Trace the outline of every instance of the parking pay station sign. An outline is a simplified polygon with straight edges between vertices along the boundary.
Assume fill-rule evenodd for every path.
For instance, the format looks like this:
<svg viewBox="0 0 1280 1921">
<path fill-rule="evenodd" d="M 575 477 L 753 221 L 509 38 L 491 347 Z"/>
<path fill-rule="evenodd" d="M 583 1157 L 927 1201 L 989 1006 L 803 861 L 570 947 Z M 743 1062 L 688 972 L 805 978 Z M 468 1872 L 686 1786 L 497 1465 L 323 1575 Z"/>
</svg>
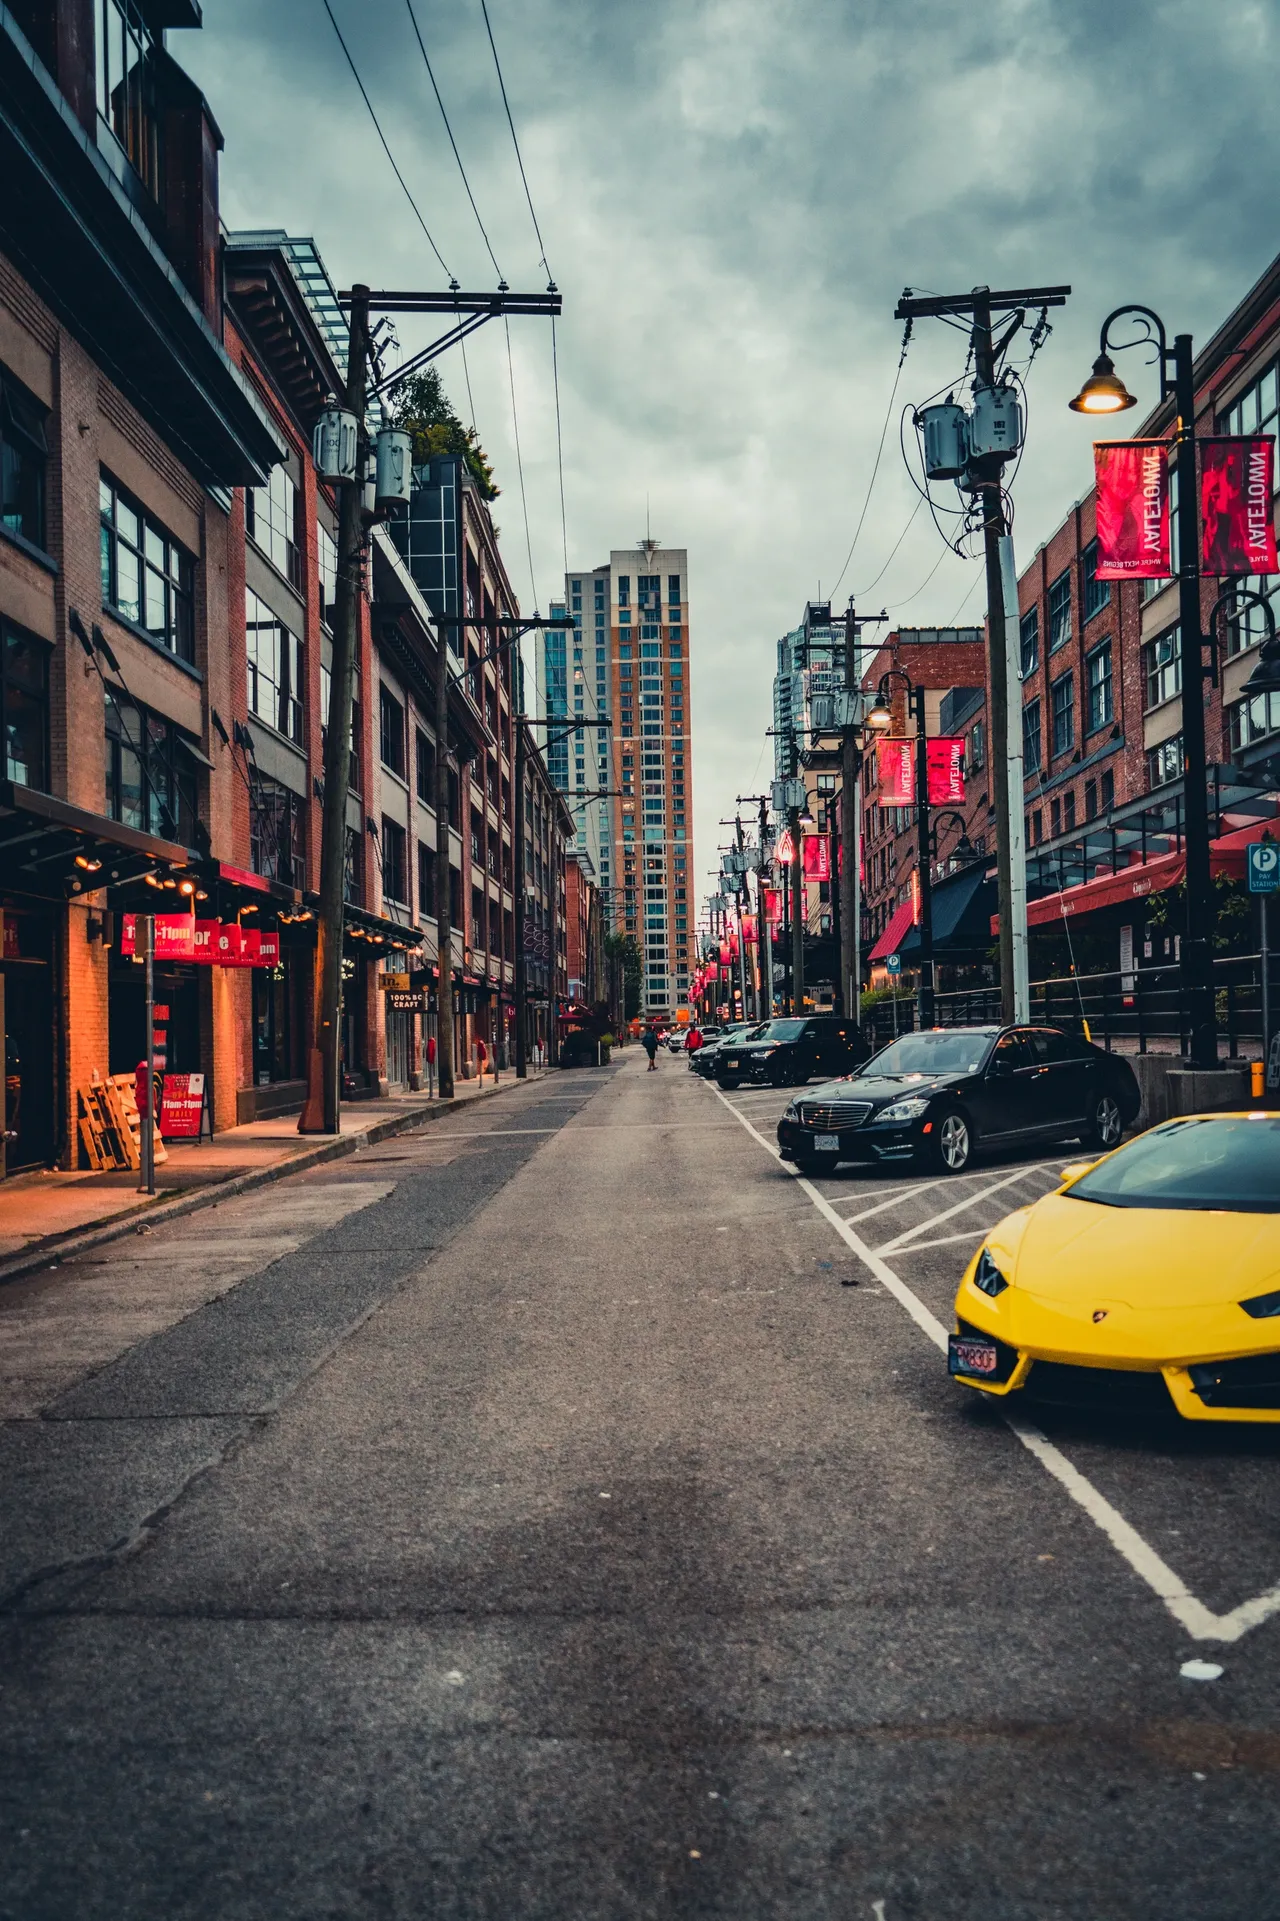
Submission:
<svg viewBox="0 0 1280 1921">
<path fill-rule="evenodd" d="M 1250 845 L 1247 850 L 1248 860 L 1248 889 L 1251 894 L 1268 894 L 1280 892 L 1280 842 L 1263 841 Z"/>
<path fill-rule="evenodd" d="M 889 974 L 894 975 L 900 974 L 901 970 L 901 960 L 900 955 L 896 953 L 892 953 L 886 957 L 886 968 Z"/>
</svg>

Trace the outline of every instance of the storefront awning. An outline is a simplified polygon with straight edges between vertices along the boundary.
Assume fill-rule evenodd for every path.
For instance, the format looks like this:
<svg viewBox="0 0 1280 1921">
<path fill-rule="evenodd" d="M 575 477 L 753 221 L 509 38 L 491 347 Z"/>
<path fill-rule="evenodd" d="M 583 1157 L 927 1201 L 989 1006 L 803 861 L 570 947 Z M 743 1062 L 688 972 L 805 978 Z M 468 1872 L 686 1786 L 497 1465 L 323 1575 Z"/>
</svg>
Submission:
<svg viewBox="0 0 1280 1921">
<path fill-rule="evenodd" d="M 1108 907 L 1127 906 L 1182 883 L 1186 869 L 1185 852 L 1180 850 L 1094 877 L 1091 881 L 1028 902 L 1028 926 L 1042 926 Z M 1255 820 L 1210 842 L 1210 873 L 1242 880 L 1246 871 L 1248 846 L 1259 841 L 1267 830 L 1279 838 L 1280 820 Z M 991 933 L 999 933 L 999 915 L 991 916 Z"/>
<path fill-rule="evenodd" d="M 983 952 L 990 946 L 990 915 L 996 892 L 994 879 L 990 877 L 986 861 L 982 860 L 936 883 L 932 891 L 932 933 L 935 958 L 946 958 L 947 954 Z M 912 925 L 897 949 L 906 962 L 919 954 L 919 929 Z"/>
<path fill-rule="evenodd" d="M 868 959 L 872 962 L 884 960 L 889 954 L 897 952 L 903 938 L 913 924 L 913 903 L 909 900 L 897 906 Z"/>
<path fill-rule="evenodd" d="M 348 903 L 344 907 L 344 932 L 347 942 L 354 942 L 357 950 L 362 946 L 368 951 L 382 951 L 392 949 L 411 951 L 421 946 L 424 931 L 420 926 L 401 923 Z M 319 896 L 307 895 L 308 905 L 319 906 Z"/>
<path fill-rule="evenodd" d="M 61 902 L 70 898 L 136 882 L 157 869 L 175 873 L 187 870 L 196 858 L 187 848 L 77 807 L 57 797 L 8 780 L 0 783 L 0 890 Z"/>
</svg>

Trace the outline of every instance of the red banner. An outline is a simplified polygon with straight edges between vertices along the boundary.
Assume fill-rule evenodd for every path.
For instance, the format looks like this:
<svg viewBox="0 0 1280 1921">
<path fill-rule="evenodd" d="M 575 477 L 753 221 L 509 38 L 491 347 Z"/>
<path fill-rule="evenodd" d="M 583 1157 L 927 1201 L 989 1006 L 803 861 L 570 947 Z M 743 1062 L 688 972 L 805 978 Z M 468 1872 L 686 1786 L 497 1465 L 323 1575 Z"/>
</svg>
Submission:
<svg viewBox="0 0 1280 1921">
<path fill-rule="evenodd" d="M 883 738 L 876 743 L 878 802 L 884 806 L 913 806 L 916 798 L 915 759 L 915 744 L 911 739 Z"/>
<path fill-rule="evenodd" d="M 721 965 L 727 965 L 731 957 L 729 941 L 722 939 L 719 944 L 719 961 Z"/>
<path fill-rule="evenodd" d="M 1166 442 L 1095 442 L 1096 526 L 1098 549 L 1095 575 L 1099 580 L 1160 579 L 1171 574 L 1169 490 L 1169 448 Z"/>
<path fill-rule="evenodd" d="M 164 1139 L 200 1139 L 204 1102 L 205 1078 L 202 1073 L 188 1074 L 167 1074 L 163 1077 L 159 1113 L 159 1131 Z"/>
<path fill-rule="evenodd" d="M 191 915 L 155 915 L 154 955 L 157 960 L 191 961 L 195 953 L 195 921 Z M 141 951 L 137 944 L 138 922 L 146 916 L 125 913 L 121 919 L 121 933 L 120 952 L 122 956 L 130 956 Z"/>
<path fill-rule="evenodd" d="M 1202 572 L 1217 576 L 1267 574 L 1280 571 L 1272 513 L 1274 439 L 1219 437 L 1200 440 L 1200 501 L 1202 532 Z"/>
<path fill-rule="evenodd" d="M 742 919 L 742 934 L 744 941 L 754 943 L 758 940 L 757 917 L 753 914 L 743 914 Z"/>
<path fill-rule="evenodd" d="M 771 927 L 775 928 L 781 925 L 783 915 L 781 889 L 765 888 L 764 893 L 764 909 L 765 915 Z"/>
<path fill-rule="evenodd" d="M 829 881 L 831 876 L 830 842 L 827 836 L 808 836 L 803 843 L 802 865 L 804 878 L 808 880 Z"/>
<path fill-rule="evenodd" d="M 964 770 L 964 737 L 933 737 L 926 742 L 928 777 L 928 799 L 931 806 L 937 806 L 962 803 L 965 797 Z"/>
</svg>

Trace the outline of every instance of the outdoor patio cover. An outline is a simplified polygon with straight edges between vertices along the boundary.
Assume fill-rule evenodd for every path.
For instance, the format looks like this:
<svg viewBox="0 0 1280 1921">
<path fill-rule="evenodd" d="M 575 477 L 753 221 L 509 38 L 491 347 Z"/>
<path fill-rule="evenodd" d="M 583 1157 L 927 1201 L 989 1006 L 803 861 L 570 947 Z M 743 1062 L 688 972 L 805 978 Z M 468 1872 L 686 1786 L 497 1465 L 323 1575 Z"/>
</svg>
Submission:
<svg viewBox="0 0 1280 1921">
<path fill-rule="evenodd" d="M 990 904 L 995 894 L 994 880 L 988 877 L 987 861 L 981 860 L 935 883 L 932 892 L 932 933 L 935 958 L 944 956 L 948 949 L 957 952 L 985 951 L 989 944 L 988 924 L 990 917 Z M 901 942 L 899 949 L 905 963 L 919 954 L 919 926 L 911 926 Z"/>
<path fill-rule="evenodd" d="M 890 954 L 898 951 L 899 944 L 913 923 L 913 902 L 909 899 L 894 910 L 882 934 L 869 955 L 869 960 L 873 962 L 884 959 Z"/>
<path fill-rule="evenodd" d="M 1124 905 L 1178 885 L 1185 876 L 1185 852 L 1179 851 L 1125 868 L 1028 903 L 1028 926 L 1047 925 L 1058 920 L 1110 906 Z M 1268 829 L 1280 840 L 1280 820 L 1258 820 L 1210 842 L 1210 872 L 1240 879 L 1245 876 L 1248 846 L 1260 840 Z M 992 934 L 999 933 L 999 916 L 991 918 Z"/>
</svg>

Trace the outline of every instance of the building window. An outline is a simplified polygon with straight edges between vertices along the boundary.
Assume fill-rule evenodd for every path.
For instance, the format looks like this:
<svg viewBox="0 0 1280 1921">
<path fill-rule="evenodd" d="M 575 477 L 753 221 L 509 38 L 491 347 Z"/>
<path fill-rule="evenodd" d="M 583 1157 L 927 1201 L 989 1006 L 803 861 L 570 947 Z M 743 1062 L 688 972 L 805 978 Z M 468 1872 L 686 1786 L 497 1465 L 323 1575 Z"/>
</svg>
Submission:
<svg viewBox="0 0 1280 1921">
<path fill-rule="evenodd" d="M 1048 601 L 1049 649 L 1051 655 L 1071 639 L 1071 576 L 1068 568 L 1049 586 Z"/>
<path fill-rule="evenodd" d="M 673 609 L 681 604 L 681 585 L 680 576 L 668 576 L 668 602 Z"/>
<path fill-rule="evenodd" d="M 319 521 L 317 525 L 318 567 L 320 595 L 320 618 L 327 626 L 331 626 L 333 609 L 336 598 L 337 570 L 337 542 L 323 522 Z"/>
<path fill-rule="evenodd" d="M 1020 657 L 1021 673 L 1024 679 L 1037 671 L 1039 664 L 1039 612 L 1037 606 L 1033 606 L 1020 617 Z"/>
<path fill-rule="evenodd" d="M 1180 628 L 1175 626 L 1144 645 L 1142 652 L 1144 677 L 1144 706 L 1148 711 L 1177 696 L 1181 690 Z"/>
<path fill-rule="evenodd" d="M 0 721 L 5 747 L 4 778 L 27 787 L 46 791 L 48 784 L 48 663 L 50 650 L 46 644 L 6 622 L 0 629 L 2 648 L 2 670 L 0 674 Z"/>
<path fill-rule="evenodd" d="M 246 642 L 248 669 L 248 706 L 252 715 L 300 746 L 303 742 L 303 643 L 251 588 L 246 588 Z"/>
<path fill-rule="evenodd" d="M 1109 640 L 1091 652 L 1086 658 L 1088 732 L 1092 733 L 1109 724 L 1113 719 L 1114 712 L 1111 644 Z"/>
<path fill-rule="evenodd" d="M 1051 699 L 1053 754 L 1055 758 L 1071 750 L 1074 743 L 1074 675 L 1069 669 L 1051 684 Z"/>
<path fill-rule="evenodd" d="M 1153 789 L 1180 778 L 1183 772 L 1182 735 L 1178 735 L 1148 750 L 1146 756 L 1148 787 Z"/>
<path fill-rule="evenodd" d="M 1100 798 L 1101 810 L 1105 813 L 1110 812 L 1114 805 L 1115 793 L 1114 772 L 1108 769 L 1103 771 L 1100 777 Z"/>
<path fill-rule="evenodd" d="M 380 757 L 383 765 L 399 777 L 404 778 L 406 761 L 405 738 L 405 708 L 384 684 L 380 683 L 379 727 Z"/>
<path fill-rule="evenodd" d="M 1031 812 L 1029 819 L 1028 841 L 1030 845 L 1035 846 L 1041 843 L 1043 836 L 1043 821 L 1042 810 L 1038 808 Z"/>
<path fill-rule="evenodd" d="M 1237 702 L 1228 710 L 1229 732 L 1232 751 L 1236 752 L 1258 740 L 1266 738 L 1280 730 L 1280 693 L 1271 692 L 1259 694 Z"/>
<path fill-rule="evenodd" d="M 1069 832 L 1074 830 L 1076 823 L 1076 802 L 1074 790 L 1068 790 L 1063 797 L 1063 811 L 1064 831 Z"/>
<path fill-rule="evenodd" d="M 105 472 L 100 475 L 100 562 L 102 603 L 126 621 L 144 630 L 151 640 L 190 664 L 194 659 L 194 634 L 192 608 L 194 564 L 190 555 Z"/>
<path fill-rule="evenodd" d="M 384 815 L 382 821 L 382 878 L 384 900 L 402 905 L 408 905 L 407 838 L 405 828 Z"/>
<path fill-rule="evenodd" d="M 435 874 L 436 858 L 435 851 L 426 844 L 419 842 L 417 851 L 418 859 L 418 915 L 420 920 L 437 915 L 435 894 Z"/>
<path fill-rule="evenodd" d="M 1257 377 L 1218 419 L 1218 433 L 1229 435 L 1250 435 L 1260 432 L 1275 431 L 1275 421 L 1280 409 L 1280 363 L 1274 363 Z"/>
<path fill-rule="evenodd" d="M 98 112 L 157 202 L 162 196 L 162 149 L 156 94 L 157 64 L 161 56 L 136 0 L 100 0 L 96 10 L 96 88 Z"/>
<path fill-rule="evenodd" d="M 1110 581 L 1097 579 L 1096 570 L 1098 555 L 1098 543 L 1095 537 L 1084 549 L 1081 558 L 1083 585 L 1083 622 L 1087 622 L 1110 603 L 1111 595 Z"/>
<path fill-rule="evenodd" d="M 1061 798 L 1055 798 L 1051 801 L 1050 812 L 1050 831 L 1052 840 L 1058 838 L 1062 831 Z"/>
<path fill-rule="evenodd" d="M 1084 792 L 1084 816 L 1086 823 L 1091 822 L 1098 817 L 1098 793 L 1096 780 L 1090 779 L 1085 781 Z"/>
<path fill-rule="evenodd" d="M 301 798 L 281 784 L 251 769 L 250 778 L 250 852 L 253 871 L 266 878 L 297 888 L 305 885 L 304 846 L 304 806 Z M 349 858 L 347 882 L 352 882 L 351 863 Z"/>
<path fill-rule="evenodd" d="M 1247 601 L 1232 615 L 1227 625 L 1227 654 L 1232 657 L 1259 643 L 1266 636 L 1267 628 L 1263 607 Z M 1280 582 L 1269 576 L 1251 576 L 1235 582 L 1237 593 L 1252 592 L 1269 601 L 1276 628 L 1280 632 Z"/>
<path fill-rule="evenodd" d="M 0 515 L 5 529 L 43 550 L 46 545 L 45 518 L 45 480 L 47 448 L 45 425 L 48 411 L 4 368 L 0 366 Z"/>
<path fill-rule="evenodd" d="M 298 507 L 300 495 L 286 466 L 279 465 L 271 469 L 267 486 L 246 488 L 245 499 L 246 533 L 263 555 L 296 587 L 301 585 L 301 556 L 298 538 Z"/>
<path fill-rule="evenodd" d="M 980 720 L 975 723 L 968 736 L 967 751 L 967 772 L 974 773 L 981 771 L 985 765 L 985 723 Z"/>
<path fill-rule="evenodd" d="M 1038 697 L 1023 705 L 1023 749 L 1024 773 L 1035 773 L 1041 768 L 1042 743 L 1041 702 Z"/>
<path fill-rule="evenodd" d="M 127 826 L 189 846 L 193 844 L 197 814 L 196 763 L 184 749 L 182 732 L 166 719 L 112 691 L 105 698 L 105 776 L 107 814 Z"/>
<path fill-rule="evenodd" d="M 415 743 L 416 749 L 416 788 L 418 799 L 429 805 L 434 805 L 435 765 L 435 751 L 433 743 L 422 730 L 417 730 Z"/>
</svg>

